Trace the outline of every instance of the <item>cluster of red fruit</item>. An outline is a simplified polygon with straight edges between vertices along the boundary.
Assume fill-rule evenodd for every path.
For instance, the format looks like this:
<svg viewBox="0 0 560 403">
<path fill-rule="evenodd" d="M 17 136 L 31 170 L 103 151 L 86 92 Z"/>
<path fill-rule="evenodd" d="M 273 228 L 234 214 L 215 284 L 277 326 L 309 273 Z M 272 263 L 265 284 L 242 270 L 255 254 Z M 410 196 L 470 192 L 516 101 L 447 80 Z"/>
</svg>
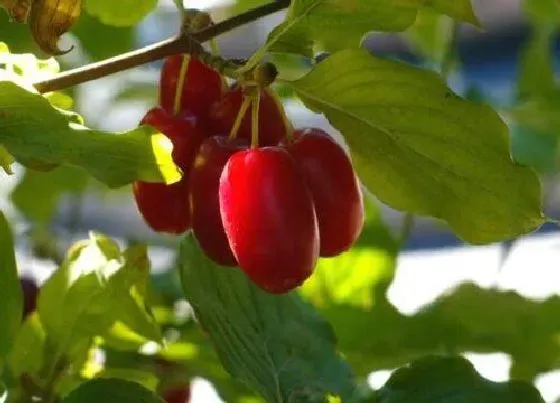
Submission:
<svg viewBox="0 0 560 403">
<path fill-rule="evenodd" d="M 205 254 L 219 264 L 225 266 L 238 266 L 261 288 L 271 293 L 284 293 L 302 284 L 311 274 L 318 258 L 335 256 L 351 247 L 360 233 L 363 223 L 363 201 L 357 178 L 346 152 L 326 133 L 318 128 L 293 130 L 280 103 L 270 87 L 255 89 L 250 97 L 242 83 L 235 83 L 229 88 L 220 74 L 195 57 L 185 55 L 169 57 L 162 68 L 160 86 L 160 105 L 147 113 L 142 123 L 154 126 L 171 140 L 174 146 L 172 157 L 185 174 L 180 182 L 170 185 L 138 182 L 133 185 L 137 205 L 146 222 L 156 231 L 179 234 L 191 229 Z"/>
</svg>

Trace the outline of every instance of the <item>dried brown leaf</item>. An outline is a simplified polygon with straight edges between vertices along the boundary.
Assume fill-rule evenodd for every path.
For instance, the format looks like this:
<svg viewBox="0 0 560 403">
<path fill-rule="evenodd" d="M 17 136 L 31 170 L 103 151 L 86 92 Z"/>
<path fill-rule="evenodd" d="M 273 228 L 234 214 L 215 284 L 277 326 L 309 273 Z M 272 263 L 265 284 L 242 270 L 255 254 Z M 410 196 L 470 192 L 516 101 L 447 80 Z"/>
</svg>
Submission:
<svg viewBox="0 0 560 403">
<path fill-rule="evenodd" d="M 32 6 L 29 18 L 31 31 L 36 43 L 40 46 L 42 50 L 51 55 L 59 55 L 69 52 L 72 48 L 65 50 L 61 50 L 58 46 L 58 42 L 61 36 L 68 31 L 79 18 L 81 11 L 81 0 L 33 0 Z"/>
</svg>

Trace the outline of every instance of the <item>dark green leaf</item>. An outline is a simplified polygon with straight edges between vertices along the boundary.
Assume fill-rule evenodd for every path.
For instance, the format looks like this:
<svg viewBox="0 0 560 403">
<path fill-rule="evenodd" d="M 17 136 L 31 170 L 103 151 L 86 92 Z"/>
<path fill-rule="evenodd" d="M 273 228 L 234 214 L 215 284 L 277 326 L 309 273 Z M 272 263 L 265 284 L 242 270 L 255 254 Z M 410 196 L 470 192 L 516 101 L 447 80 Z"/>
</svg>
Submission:
<svg viewBox="0 0 560 403">
<path fill-rule="evenodd" d="M 481 377 L 476 371 L 470 362 L 459 356 L 429 356 L 420 359 L 394 372 L 388 382 L 377 394 L 376 403 L 501 403 L 545 403 L 537 389 L 529 383 L 518 381 L 500 383 L 492 382 Z"/>
<path fill-rule="evenodd" d="M 57 164 L 68 164 L 83 168 L 96 178 L 112 187 L 125 185 L 137 179 L 149 181 L 172 183 L 180 179 L 180 174 L 171 157 L 172 145 L 166 137 L 149 126 L 143 126 L 130 131 L 118 134 L 105 133 L 89 129 L 75 122 L 75 116 L 52 107 L 46 99 L 39 94 L 28 91 L 10 81 L 0 81 L 0 141 L 16 159 L 38 159 Z"/>
<path fill-rule="evenodd" d="M 556 24 L 560 23 L 560 3 L 556 0 L 524 0 L 523 4 L 526 14 L 532 19 L 535 24 L 549 23 L 550 24 Z"/>
<path fill-rule="evenodd" d="M 131 26 L 136 24 L 142 20 L 145 16 L 155 8 L 157 4 L 157 0 L 121 0 L 117 1 L 109 0 L 84 0 L 86 11 L 96 17 L 104 24 L 118 26 Z"/>
<path fill-rule="evenodd" d="M 560 139 L 558 136 L 540 133 L 529 129 L 517 126 L 511 127 L 511 149 L 514 160 L 518 162 L 532 167 L 540 173 L 552 173 L 556 170 L 559 141 Z"/>
<path fill-rule="evenodd" d="M 125 402 L 146 403 L 166 403 L 158 395 L 135 382 L 119 379 L 95 379 L 84 384 L 72 392 L 62 400 L 62 403 L 96 403 L 100 402 L 109 403 L 121 403 Z"/>
<path fill-rule="evenodd" d="M 462 239 L 475 244 L 489 243 L 514 237 L 534 230 L 543 224 L 541 186 L 535 171 L 512 162 L 508 141 L 508 129 L 497 113 L 488 106 L 465 101 L 452 92 L 437 74 L 394 61 L 378 59 L 364 50 L 346 50 L 333 55 L 318 65 L 302 79 L 292 82 L 293 87 L 306 105 L 314 110 L 323 112 L 333 126 L 341 132 L 349 143 L 357 172 L 367 188 L 384 202 L 397 209 L 440 218 L 446 221 Z"/>
<path fill-rule="evenodd" d="M 520 125 L 539 132 L 560 137 L 560 115 L 558 112 L 560 109 L 560 91 L 545 97 L 533 97 L 524 101 L 510 111 L 512 118 Z"/>
<path fill-rule="evenodd" d="M 203 255 L 192 236 L 186 238 L 181 245 L 180 267 L 183 287 L 187 298 L 193 307 L 198 320 L 210 337 L 224 366 L 232 376 L 241 380 L 260 393 L 268 402 L 305 401 L 323 401 L 328 393 L 338 394 L 345 400 L 352 396 L 355 387 L 349 367 L 338 356 L 335 351 L 334 335 L 328 323 L 294 293 L 281 296 L 269 295 L 252 284 L 240 270 L 215 265 Z"/>
<path fill-rule="evenodd" d="M 23 296 L 22 289 L 20 285 L 14 251 L 14 245 L 11 230 L 5 217 L 0 210 L 0 307 L 0 317 L 2 321 L 2 329 L 0 332 L 0 372 L 6 355 L 10 352 L 13 346 L 16 335 L 21 323 L 23 306 Z"/>
</svg>

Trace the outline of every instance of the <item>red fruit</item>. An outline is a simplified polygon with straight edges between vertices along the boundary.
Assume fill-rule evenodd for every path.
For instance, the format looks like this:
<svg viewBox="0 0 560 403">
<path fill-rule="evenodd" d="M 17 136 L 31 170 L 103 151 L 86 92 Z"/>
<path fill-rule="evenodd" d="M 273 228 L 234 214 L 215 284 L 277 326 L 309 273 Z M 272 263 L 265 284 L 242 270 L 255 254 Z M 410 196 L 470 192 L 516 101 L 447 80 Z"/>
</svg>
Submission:
<svg viewBox="0 0 560 403">
<path fill-rule="evenodd" d="M 280 140 L 285 137 L 287 131 L 282 106 L 277 104 L 273 96 L 263 89 L 261 93 L 259 108 L 259 147 L 277 145 Z M 217 103 L 213 104 L 209 112 L 211 128 L 215 133 L 229 135 L 230 132 L 235 122 L 243 101 L 243 91 L 241 85 L 234 85 Z M 251 113 L 251 107 L 246 112 L 237 134 L 237 138 L 243 138 L 250 141 L 252 132 Z"/>
<path fill-rule="evenodd" d="M 176 388 L 166 390 L 162 394 L 163 399 L 168 403 L 188 403 L 190 400 L 190 384 L 182 387 L 174 387 Z"/>
<path fill-rule="evenodd" d="M 335 256 L 349 249 L 357 239 L 363 227 L 364 217 L 363 199 L 358 180 L 349 158 L 343 149 L 325 132 L 317 127 L 310 129 L 302 129 L 294 131 L 294 141 L 286 147 L 297 162 L 309 188 L 312 194 L 320 233 L 320 255 L 324 257 Z"/>
<path fill-rule="evenodd" d="M 196 58 L 188 55 L 175 55 L 167 58 L 162 68 L 160 80 L 160 105 L 170 113 L 175 113 L 175 100 L 177 96 L 181 96 L 180 103 L 180 111 L 191 111 L 197 116 L 206 117 L 210 106 L 215 102 L 219 100 L 225 88 L 225 82 L 223 78 L 219 73 Z M 188 63 L 181 89 L 180 87 L 180 79 L 183 60 Z"/>
<path fill-rule="evenodd" d="M 235 153 L 250 146 L 246 140 L 238 139 L 229 142 L 228 137 L 216 136 L 207 139 L 203 142 L 195 159 L 190 175 L 190 201 L 193 232 L 198 241 L 200 246 L 205 253 L 218 264 L 226 266 L 236 266 L 237 262 L 231 251 L 223 226 L 220 212 L 218 192 L 221 174 L 227 161 Z"/>
<path fill-rule="evenodd" d="M 153 230 L 173 234 L 180 234 L 190 229 L 190 212 L 188 194 L 188 175 L 195 153 L 206 133 L 198 125 L 193 115 L 189 114 L 182 114 L 174 117 L 162 108 L 158 107 L 150 110 L 142 120 L 142 124 L 148 124 L 154 126 L 169 138 L 173 144 L 172 156 L 174 161 L 183 171 L 184 176 L 179 182 L 169 185 L 161 183 L 134 182 L 133 191 L 137 206 L 144 219 Z"/>
<path fill-rule="evenodd" d="M 311 196 L 294 160 L 287 151 L 279 147 L 266 147 L 238 152 L 231 157 L 225 167 L 220 179 L 219 195 L 221 215 L 230 246 L 242 270 L 261 288 L 271 293 L 277 294 L 284 293 L 300 285 L 311 275 L 319 254 L 319 240 L 317 224 Z"/>
</svg>

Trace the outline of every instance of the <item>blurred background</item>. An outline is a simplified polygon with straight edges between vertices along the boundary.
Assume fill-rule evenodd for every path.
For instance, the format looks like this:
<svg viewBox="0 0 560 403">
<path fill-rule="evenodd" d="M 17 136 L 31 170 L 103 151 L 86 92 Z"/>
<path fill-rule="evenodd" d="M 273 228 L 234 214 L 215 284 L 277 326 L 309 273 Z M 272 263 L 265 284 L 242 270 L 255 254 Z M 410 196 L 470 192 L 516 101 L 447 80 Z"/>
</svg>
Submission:
<svg viewBox="0 0 560 403">
<path fill-rule="evenodd" d="M 367 226 L 356 248 L 338 258 L 322 262 L 316 275 L 301 291 L 330 320 L 338 336 L 340 348 L 358 374 L 375 387 L 382 386 L 392 370 L 420 354 L 435 352 L 463 352 L 485 377 L 497 381 L 518 378 L 533 380 L 548 402 L 560 402 L 560 249 L 560 237 L 556 228 L 548 224 L 538 232 L 507 243 L 476 247 L 463 244 L 442 222 L 420 217 L 409 218 L 369 197 Z M 42 283 L 61 260 L 64 250 L 74 241 L 86 237 L 89 230 L 100 231 L 125 243 L 138 241 L 149 242 L 153 268 L 154 300 L 170 341 L 176 347 L 170 357 L 184 363 L 180 377 L 191 381 L 191 401 L 257 401 L 244 387 L 233 382 L 220 368 L 206 340 L 191 327 L 174 268 L 176 239 L 157 235 L 144 224 L 135 207 L 130 186 L 112 192 L 74 168 L 60 168 L 48 173 L 31 172 L 18 167 L 14 176 L 0 175 L 0 208 L 8 215 L 16 230 L 19 269 Z M 560 5 L 538 0 L 474 0 L 474 6 L 484 30 L 461 25 L 457 36 L 458 64 L 449 77 L 449 85 L 461 95 L 493 105 L 510 125 L 512 154 L 517 161 L 533 166 L 542 176 L 547 213 L 559 218 L 558 155 L 559 122 L 554 109 L 560 98 L 542 96 L 547 77 L 557 71 L 559 48 L 554 29 L 560 22 Z M 83 116 L 88 126 L 112 131 L 135 127 L 147 110 L 156 103 L 160 63 L 155 63 L 78 86 L 67 92 L 74 100 L 73 109 Z M 178 30 L 178 14 L 172 0 L 160 1 L 156 10 L 135 27 L 111 28 L 85 12 L 74 30 L 63 38 L 62 49 L 75 44 L 75 50 L 58 59 L 65 70 L 105 58 L 170 37 Z M 436 70 L 444 56 L 453 28 L 450 19 L 422 12 L 416 25 L 404 34 L 370 34 L 363 44 L 378 56 L 395 58 Z M 281 12 L 218 38 L 223 57 L 247 58 L 264 42 L 269 31 L 283 19 Z M 5 13 L 0 13 L 0 41 L 8 43 L 13 53 L 32 52 L 43 57 L 32 42 L 25 26 L 9 23 Z M 323 117 L 304 109 L 286 88 L 278 88 L 294 126 L 321 126 L 334 135 L 338 135 Z M 189 0 L 188 7 L 208 9 L 216 22 L 266 1 Z M 105 350 L 107 367 L 130 368 L 142 360 L 139 353 L 111 348 Z M 296 77 L 310 68 L 311 62 L 295 57 L 273 57 L 284 77 Z M 143 345 L 142 354 L 149 354 L 149 348 Z M 325 304 L 325 286 L 330 296 Z"/>
</svg>

